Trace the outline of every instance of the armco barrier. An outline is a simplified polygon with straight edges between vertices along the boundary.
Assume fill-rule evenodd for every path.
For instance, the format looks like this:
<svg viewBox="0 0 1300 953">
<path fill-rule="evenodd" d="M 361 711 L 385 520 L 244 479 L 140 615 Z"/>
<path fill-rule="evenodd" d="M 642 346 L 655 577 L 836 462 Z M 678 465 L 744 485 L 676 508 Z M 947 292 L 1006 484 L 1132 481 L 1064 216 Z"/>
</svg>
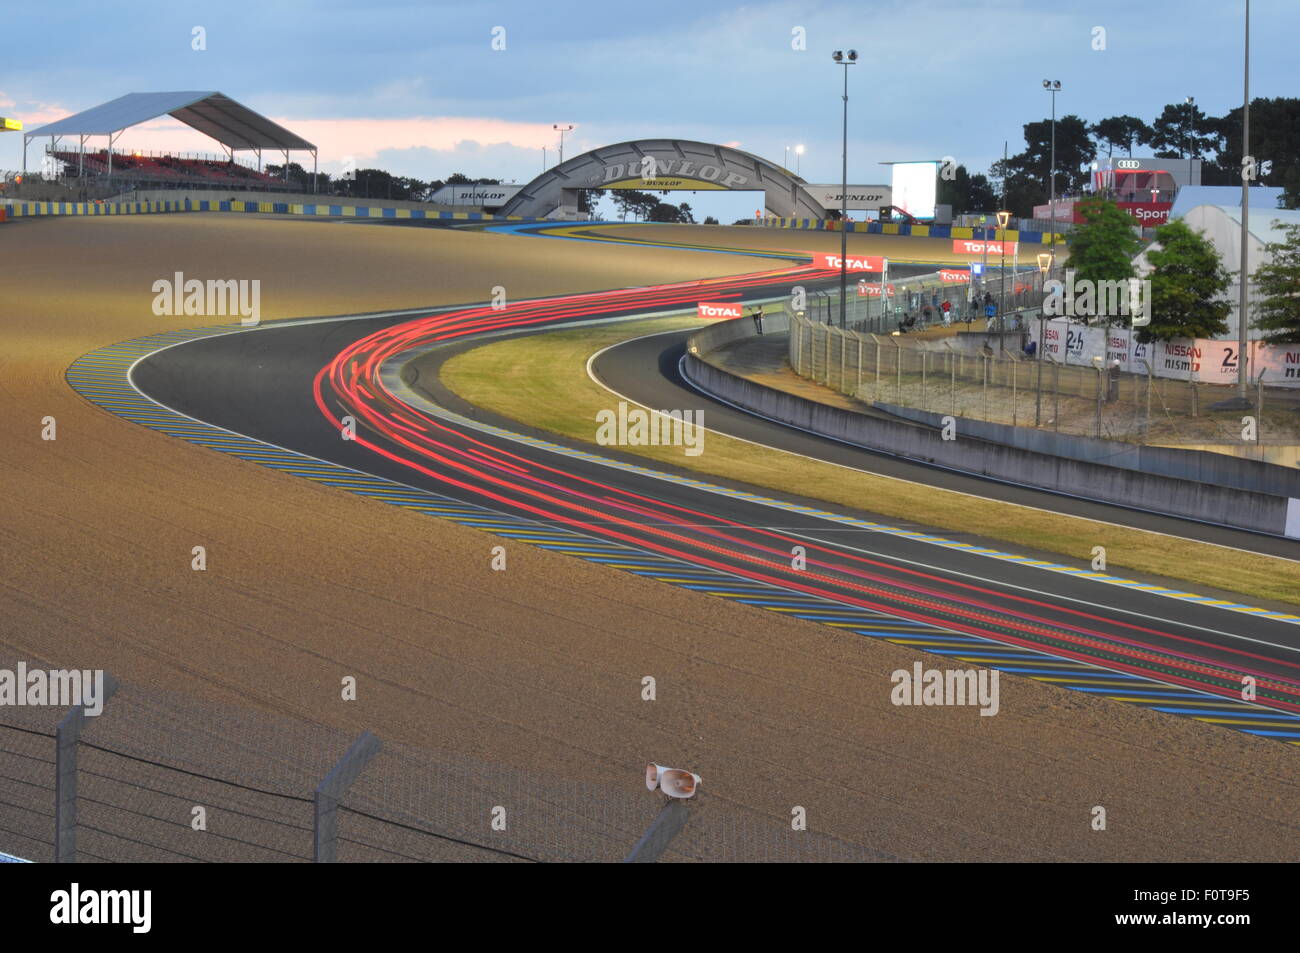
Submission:
<svg viewBox="0 0 1300 953">
<path fill-rule="evenodd" d="M 191 212 L 226 212 L 303 215 L 307 216 L 457 221 L 499 221 L 522 222 L 532 220 L 516 216 L 500 216 L 484 213 L 443 211 L 348 204 L 194 200 L 121 203 L 69 202 L 11 202 L 7 207 L 11 218 L 43 216 L 77 216 L 148 214 Z"/>
<path fill-rule="evenodd" d="M 940 431 L 916 422 L 875 418 L 770 388 L 715 366 L 702 358 L 720 345 L 754 333 L 748 318 L 714 325 L 689 338 L 683 369 L 688 380 L 700 389 L 741 408 L 783 423 L 868 449 L 1002 481 L 1045 489 L 1083 498 L 1266 533 L 1300 538 L 1300 499 L 1212 484 L 1057 456 L 982 439 L 958 423 L 956 440 L 943 440 Z"/>
</svg>

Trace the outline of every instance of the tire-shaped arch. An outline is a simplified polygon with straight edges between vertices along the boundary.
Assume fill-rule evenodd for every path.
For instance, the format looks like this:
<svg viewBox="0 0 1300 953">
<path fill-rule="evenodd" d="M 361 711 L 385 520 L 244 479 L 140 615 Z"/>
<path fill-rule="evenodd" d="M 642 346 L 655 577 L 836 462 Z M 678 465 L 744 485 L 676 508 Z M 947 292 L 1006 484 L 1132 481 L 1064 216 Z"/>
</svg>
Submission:
<svg viewBox="0 0 1300 953">
<path fill-rule="evenodd" d="M 635 188 L 645 191 L 691 191 L 708 190 L 763 191 L 765 213 L 786 218 L 824 218 L 827 212 L 807 189 L 805 180 L 766 159 L 731 147 L 688 140 L 646 139 L 600 147 L 561 163 L 529 182 L 501 209 L 502 214 L 538 218 L 577 218 L 579 192 L 590 189 Z M 654 176 L 646 179 L 645 175 L 653 169 Z"/>
</svg>

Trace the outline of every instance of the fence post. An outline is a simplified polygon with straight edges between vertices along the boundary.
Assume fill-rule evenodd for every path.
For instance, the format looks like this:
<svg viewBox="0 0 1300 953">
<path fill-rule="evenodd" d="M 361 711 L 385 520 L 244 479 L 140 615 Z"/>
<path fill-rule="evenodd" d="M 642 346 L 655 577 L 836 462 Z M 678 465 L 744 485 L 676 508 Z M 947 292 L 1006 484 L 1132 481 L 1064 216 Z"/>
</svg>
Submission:
<svg viewBox="0 0 1300 953">
<path fill-rule="evenodd" d="M 354 742 L 318 785 L 314 795 L 313 837 L 314 841 L 313 860 L 318 863 L 331 863 L 337 860 L 337 814 L 339 803 L 347 790 L 382 747 L 381 741 L 369 731 L 364 731 Z"/>
<path fill-rule="evenodd" d="M 831 378 L 831 341 L 832 337 L 831 330 L 831 326 L 829 323 L 825 325 L 826 338 L 824 364 L 825 377 L 824 382 L 825 386 L 829 387 Z"/>
<path fill-rule="evenodd" d="M 955 388 L 957 375 L 957 370 L 959 355 L 951 350 L 951 345 L 949 345 L 950 350 L 948 355 L 950 371 L 950 414 L 955 417 L 956 413 Z"/>
<path fill-rule="evenodd" d="M 921 384 L 921 410 L 928 410 L 927 387 L 927 352 L 923 349 L 920 353 L 921 357 L 921 375 L 922 379 Z"/>
<path fill-rule="evenodd" d="M 87 717 L 84 703 L 71 707 L 56 728 L 55 817 L 55 863 L 76 863 L 77 799 L 77 745 Z M 102 705 L 109 700 L 117 690 L 116 680 L 104 673 Z"/>
<path fill-rule="evenodd" d="M 1153 387 L 1153 368 L 1150 363 L 1144 361 L 1147 371 L 1147 386 L 1144 421 L 1143 428 L 1143 442 L 1145 443 L 1148 438 L 1151 418 L 1151 398 Z"/>
<path fill-rule="evenodd" d="M 1265 371 L 1262 371 L 1256 381 L 1257 391 L 1256 414 L 1256 444 L 1257 448 L 1261 445 L 1263 420 L 1264 402 L 1263 379 Z M 1260 459 L 1263 459 L 1262 454 Z"/>
<path fill-rule="evenodd" d="M 1054 361 L 1053 364 L 1054 371 L 1053 378 L 1053 420 L 1054 432 L 1059 432 L 1059 384 L 1060 364 Z"/>
<path fill-rule="evenodd" d="M 841 392 L 847 392 L 846 377 L 846 364 L 847 336 L 849 332 L 842 330 L 839 335 L 841 344 L 840 351 L 840 371 L 839 388 Z"/>
<path fill-rule="evenodd" d="M 983 419 L 988 422 L 988 382 L 991 356 L 984 355 L 982 373 L 983 393 Z"/>
<path fill-rule="evenodd" d="M 873 385 L 873 403 L 879 402 L 880 396 L 881 354 L 881 348 L 879 339 L 873 337 L 873 343 L 875 350 L 875 377 Z"/>
<path fill-rule="evenodd" d="M 1101 423 L 1103 396 L 1103 390 L 1102 367 L 1097 367 L 1096 392 L 1096 402 L 1094 436 L 1100 440 L 1102 430 Z"/>
<path fill-rule="evenodd" d="M 1012 426 L 1018 426 L 1018 366 L 1018 362 L 1013 361 L 1010 365 L 1012 380 L 1012 395 L 1013 399 L 1012 408 Z"/>
<path fill-rule="evenodd" d="M 862 372 L 864 341 L 860 333 L 857 337 L 857 355 L 856 378 L 856 387 L 854 393 L 855 399 L 860 395 L 862 387 Z"/>
<path fill-rule="evenodd" d="M 666 849 L 671 841 L 682 829 L 689 818 L 689 808 L 684 800 L 672 799 L 662 809 L 623 862 L 628 863 L 655 863 Z"/>
</svg>

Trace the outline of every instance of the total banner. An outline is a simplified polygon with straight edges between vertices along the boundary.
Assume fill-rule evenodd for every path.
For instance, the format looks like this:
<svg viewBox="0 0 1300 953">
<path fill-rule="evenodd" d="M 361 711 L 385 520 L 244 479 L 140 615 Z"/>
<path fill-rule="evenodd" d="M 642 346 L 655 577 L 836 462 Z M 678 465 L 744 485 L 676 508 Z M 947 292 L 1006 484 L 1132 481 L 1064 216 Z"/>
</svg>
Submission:
<svg viewBox="0 0 1300 953">
<path fill-rule="evenodd" d="M 1018 242 L 1004 242 L 996 240 L 987 241 L 964 239 L 952 239 L 952 248 L 954 253 L 962 255 L 968 254 L 975 255 L 981 255 L 986 253 L 990 256 L 1013 256 L 1018 254 Z"/>
<path fill-rule="evenodd" d="M 707 319 L 711 320 L 740 318 L 743 314 L 743 306 L 738 303 L 714 302 L 697 302 L 697 316 L 701 319 Z"/>
<path fill-rule="evenodd" d="M 948 269 L 940 269 L 939 274 L 940 281 L 945 284 L 958 283 L 968 283 L 971 279 L 971 272 L 967 269 L 958 270 Z"/>
<path fill-rule="evenodd" d="M 857 292 L 859 296 L 877 297 L 881 297 L 881 285 L 878 283 L 869 283 L 861 279 L 857 284 Z M 891 283 L 887 285 L 887 295 L 891 297 L 895 295 L 895 286 Z"/>
<path fill-rule="evenodd" d="M 1041 322 L 1043 338 L 1039 343 L 1040 322 L 1030 321 L 1029 338 L 1038 343 L 1047 358 L 1069 365 L 1092 365 L 1094 358 L 1101 358 L 1107 366 L 1117 363 L 1122 372 L 1139 374 L 1152 373 L 1158 377 L 1212 384 L 1230 385 L 1237 383 L 1239 347 L 1237 342 L 1205 339 L 1177 339 L 1173 341 L 1142 343 L 1131 328 L 1096 326 L 1074 323 L 1064 318 Z M 1300 345 L 1273 346 L 1249 342 L 1247 370 L 1253 380 L 1263 371 L 1265 385 L 1300 387 Z"/>
<path fill-rule="evenodd" d="M 884 271 L 886 267 L 886 259 L 881 256 L 861 256 L 849 255 L 846 259 L 845 271 L 854 272 L 872 272 L 879 273 Z M 813 267 L 828 270 L 841 270 L 841 257 L 837 254 L 814 252 L 808 252 L 813 261 Z"/>
</svg>

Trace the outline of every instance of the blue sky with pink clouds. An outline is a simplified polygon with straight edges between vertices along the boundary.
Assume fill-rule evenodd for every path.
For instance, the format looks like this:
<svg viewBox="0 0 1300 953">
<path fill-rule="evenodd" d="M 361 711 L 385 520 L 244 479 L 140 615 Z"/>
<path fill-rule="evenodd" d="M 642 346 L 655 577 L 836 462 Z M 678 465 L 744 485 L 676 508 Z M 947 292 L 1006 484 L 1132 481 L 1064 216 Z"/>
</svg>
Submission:
<svg viewBox="0 0 1300 953">
<path fill-rule="evenodd" d="M 1125 112 L 1151 121 L 1164 105 L 1192 95 L 1206 112 L 1218 115 L 1241 102 L 1242 2 L 1174 0 L 1070 2 L 919 0 L 912 2 L 575 2 L 295 2 L 280 0 L 183 3 L 64 1 L 11 7 L 4 16 L 5 52 L 0 61 L 0 115 L 15 116 L 30 129 L 132 91 L 214 88 L 275 119 L 321 146 L 321 168 L 335 172 L 347 154 L 360 163 L 430 180 L 458 171 L 524 182 L 555 161 L 556 123 L 576 125 L 566 139 L 565 154 L 628 139 L 665 135 L 727 143 L 782 161 L 786 145 L 805 144 L 800 172 L 814 182 L 839 178 L 841 70 L 829 59 L 832 49 L 856 47 L 865 58 L 850 71 L 850 181 L 887 182 L 883 160 L 952 157 L 983 172 L 1009 140 L 1013 153 L 1023 145 L 1021 125 L 1050 113 L 1042 78 L 1062 80 L 1058 109 L 1091 120 Z M 1300 34 L 1300 4 L 1293 0 L 1256 0 L 1252 5 L 1252 96 L 1300 96 L 1295 45 Z M 120 147 L 218 152 L 214 144 L 168 119 L 124 134 Z M 21 135 L 0 134 L 0 170 L 21 166 Z M 191 49 L 195 26 L 206 30 L 206 51 Z M 493 27 L 505 27 L 505 50 L 492 49 Z M 1096 27 L 1105 29 L 1105 50 L 1093 49 Z M 806 50 L 792 49 L 797 28 L 806 36 Z M 33 142 L 28 164 L 39 166 L 39 145 Z"/>
</svg>

